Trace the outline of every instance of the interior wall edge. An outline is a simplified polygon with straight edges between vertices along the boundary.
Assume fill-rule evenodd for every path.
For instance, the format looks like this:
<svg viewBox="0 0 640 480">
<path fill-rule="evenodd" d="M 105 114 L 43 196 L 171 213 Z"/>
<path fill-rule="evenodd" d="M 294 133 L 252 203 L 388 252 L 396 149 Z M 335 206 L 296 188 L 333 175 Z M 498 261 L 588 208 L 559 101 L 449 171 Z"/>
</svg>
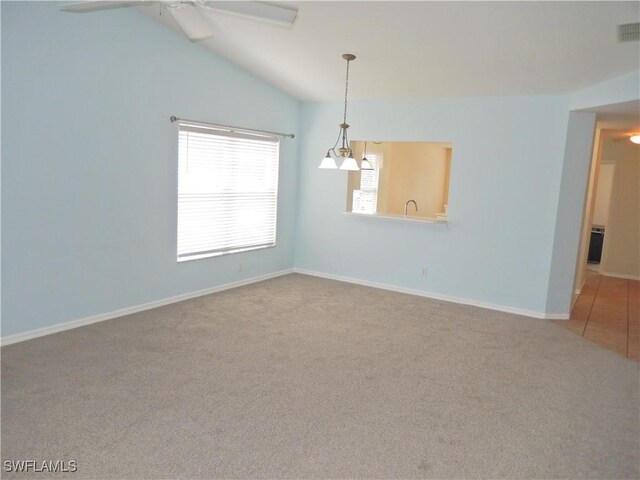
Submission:
<svg viewBox="0 0 640 480">
<path fill-rule="evenodd" d="M 575 282 L 576 268 L 579 252 L 579 244 L 583 222 L 585 200 L 593 150 L 593 142 L 596 131 L 594 113 L 570 111 L 561 178 L 561 185 L 556 218 L 547 295 L 547 302 L 545 310 L 570 312 Z"/>
</svg>

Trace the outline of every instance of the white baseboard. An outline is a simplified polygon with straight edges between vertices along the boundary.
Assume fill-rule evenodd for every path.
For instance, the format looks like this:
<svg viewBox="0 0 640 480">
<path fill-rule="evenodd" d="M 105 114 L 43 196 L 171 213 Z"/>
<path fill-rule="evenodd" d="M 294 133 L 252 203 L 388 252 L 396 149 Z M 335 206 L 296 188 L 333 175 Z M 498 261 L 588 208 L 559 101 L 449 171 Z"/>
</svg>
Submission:
<svg viewBox="0 0 640 480">
<path fill-rule="evenodd" d="M 364 280 L 298 268 L 294 268 L 294 272 L 302 274 L 335 280 L 402 293 L 451 302 L 454 303 L 474 306 L 507 313 L 542 319 L 548 319 L 565 320 L 569 318 L 569 314 L 559 313 L 549 313 L 533 311 L 521 309 L 469 299 L 429 292 Z"/>
<path fill-rule="evenodd" d="M 600 274 L 604 276 L 617 278 L 633 280 L 639 280 L 640 282 L 640 276 L 638 275 L 623 274 L 608 272 L 600 272 Z"/>
<path fill-rule="evenodd" d="M 467 305 L 513 314 L 542 319 L 550 319 L 565 320 L 569 318 L 569 314 L 560 313 L 556 314 L 521 309 L 469 299 L 429 292 L 337 275 L 297 268 L 291 268 L 271 273 L 192 292 L 118 310 L 66 322 L 21 333 L 4 336 L 0 339 L 0 344 L 4 346 L 84 326 L 167 305 L 202 296 L 207 295 L 293 273 L 297 273 L 340 281 L 402 293 Z"/>
<path fill-rule="evenodd" d="M 293 273 L 295 269 L 292 268 L 217 286 L 171 297 L 143 304 L 125 308 L 114 311 L 74 320 L 46 327 L 36 329 L 16 334 L 1 337 L 1 345 L 4 346 L 52 334 L 108 320 L 143 311 L 194 298 L 219 292 Z"/>
</svg>

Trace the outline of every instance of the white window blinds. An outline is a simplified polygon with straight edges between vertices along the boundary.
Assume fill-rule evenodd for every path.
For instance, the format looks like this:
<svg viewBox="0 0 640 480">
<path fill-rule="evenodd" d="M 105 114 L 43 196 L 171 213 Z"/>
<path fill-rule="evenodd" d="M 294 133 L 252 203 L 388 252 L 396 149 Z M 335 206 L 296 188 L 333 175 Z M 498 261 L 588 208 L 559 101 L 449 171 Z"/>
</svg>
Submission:
<svg viewBox="0 0 640 480">
<path fill-rule="evenodd" d="M 276 226 L 279 148 L 279 139 L 266 136 L 232 132 L 188 124 L 179 124 L 178 218 L 177 259 L 181 261 L 274 246 L 276 239 Z"/>
</svg>

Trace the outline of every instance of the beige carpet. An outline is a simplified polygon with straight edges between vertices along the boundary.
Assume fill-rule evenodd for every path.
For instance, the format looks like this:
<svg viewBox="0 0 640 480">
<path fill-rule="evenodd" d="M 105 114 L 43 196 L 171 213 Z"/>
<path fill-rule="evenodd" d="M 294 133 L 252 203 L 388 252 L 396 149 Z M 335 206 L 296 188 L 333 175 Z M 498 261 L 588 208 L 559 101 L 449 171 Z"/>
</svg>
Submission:
<svg viewBox="0 0 640 480">
<path fill-rule="evenodd" d="M 639 366 L 548 322 L 305 276 L 292 275 L 2 348 L 2 460 L 75 460 L 79 471 L 68 478 L 530 478 L 639 478 Z M 4 473 L 2 478 L 50 478 L 44 474 L 16 475 Z"/>
</svg>

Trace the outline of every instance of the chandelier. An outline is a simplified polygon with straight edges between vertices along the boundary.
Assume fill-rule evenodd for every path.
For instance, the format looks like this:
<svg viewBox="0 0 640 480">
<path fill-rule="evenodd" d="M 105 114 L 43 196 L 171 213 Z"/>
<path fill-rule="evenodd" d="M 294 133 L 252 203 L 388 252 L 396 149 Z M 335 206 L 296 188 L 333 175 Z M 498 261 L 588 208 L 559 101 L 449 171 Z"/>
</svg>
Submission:
<svg viewBox="0 0 640 480">
<path fill-rule="evenodd" d="M 349 63 L 357 58 L 352 54 L 343 54 L 342 57 L 347 63 L 346 70 L 343 123 L 339 125 L 339 130 L 338 137 L 333 147 L 328 150 L 325 157 L 319 166 L 322 169 L 338 169 L 336 159 L 341 159 L 342 163 L 339 169 L 344 170 L 358 171 L 361 167 L 364 171 L 373 169 L 370 163 L 366 158 L 366 152 L 364 157 L 363 155 L 360 168 L 353 154 L 353 152 L 349 145 L 347 130 L 350 126 L 347 122 L 348 88 L 349 76 Z M 335 150 L 341 140 L 341 147 Z"/>
</svg>

